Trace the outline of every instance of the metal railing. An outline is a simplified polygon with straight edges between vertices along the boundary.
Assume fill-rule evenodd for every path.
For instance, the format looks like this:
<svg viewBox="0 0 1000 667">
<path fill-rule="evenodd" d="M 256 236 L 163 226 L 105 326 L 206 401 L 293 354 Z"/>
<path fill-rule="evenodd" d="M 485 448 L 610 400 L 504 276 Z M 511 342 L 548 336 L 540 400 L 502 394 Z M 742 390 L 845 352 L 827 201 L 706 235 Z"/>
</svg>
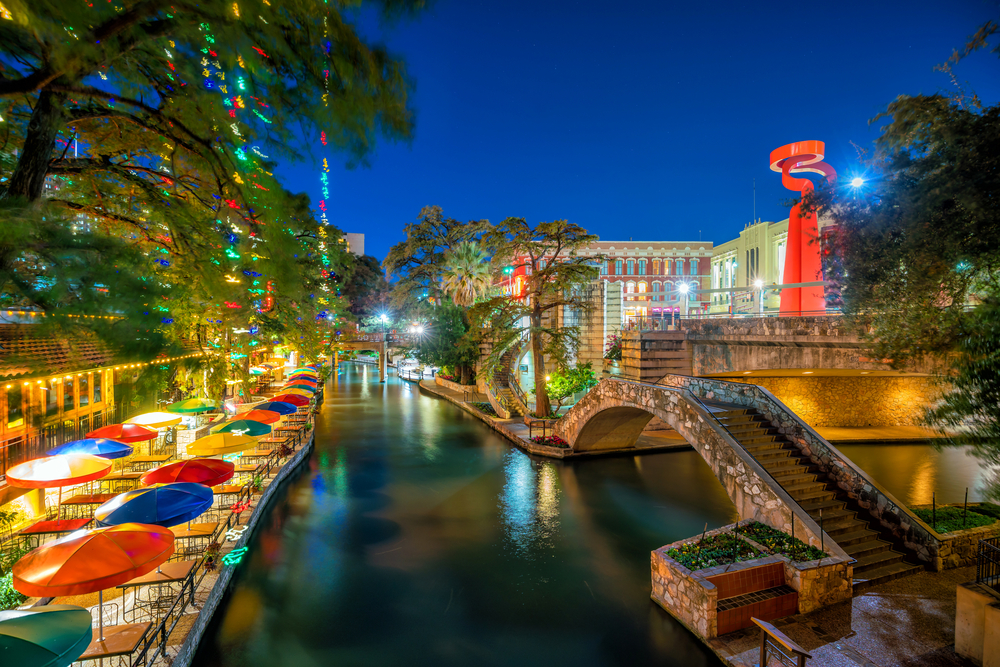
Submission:
<svg viewBox="0 0 1000 667">
<path fill-rule="evenodd" d="M 488 393 L 494 398 L 504 411 L 512 415 L 515 411 L 515 406 L 513 406 L 511 401 L 502 393 L 496 385 L 494 378 L 487 378 L 485 381 Z"/>
<path fill-rule="evenodd" d="M 736 319 L 790 317 L 840 317 L 843 313 L 838 309 L 829 309 L 813 311 L 798 311 L 790 313 L 782 313 L 777 310 L 770 310 L 766 309 L 762 312 L 732 313 L 725 312 L 715 313 L 692 313 L 685 315 L 678 313 L 664 313 L 660 316 L 627 317 L 621 328 L 621 332 L 632 331 L 667 331 L 676 330 L 683 321 L 694 320 Z"/>
<path fill-rule="evenodd" d="M 537 428 L 541 430 L 541 437 L 546 437 L 548 431 L 554 434 L 554 423 L 549 420 L 537 419 L 537 420 L 528 420 L 529 434 L 529 440 L 535 437 L 533 431 Z"/>
<path fill-rule="evenodd" d="M 976 583 L 988 586 L 1000 594 L 1000 537 L 983 539 L 978 542 L 976 569 Z"/>
</svg>

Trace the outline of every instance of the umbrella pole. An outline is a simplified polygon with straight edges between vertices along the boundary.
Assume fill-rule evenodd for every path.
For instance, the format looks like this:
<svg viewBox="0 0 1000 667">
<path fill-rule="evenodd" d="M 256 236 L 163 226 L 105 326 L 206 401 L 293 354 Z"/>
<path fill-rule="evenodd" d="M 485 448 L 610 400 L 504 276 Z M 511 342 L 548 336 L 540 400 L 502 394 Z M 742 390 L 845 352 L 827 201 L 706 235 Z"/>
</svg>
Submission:
<svg viewBox="0 0 1000 667">
<path fill-rule="evenodd" d="M 57 509 L 57 522 L 61 520 L 61 504 L 62 486 L 59 486 L 58 494 Z"/>
<path fill-rule="evenodd" d="M 99 591 L 99 627 L 100 641 L 104 642 L 103 625 L 103 589 Z"/>
</svg>

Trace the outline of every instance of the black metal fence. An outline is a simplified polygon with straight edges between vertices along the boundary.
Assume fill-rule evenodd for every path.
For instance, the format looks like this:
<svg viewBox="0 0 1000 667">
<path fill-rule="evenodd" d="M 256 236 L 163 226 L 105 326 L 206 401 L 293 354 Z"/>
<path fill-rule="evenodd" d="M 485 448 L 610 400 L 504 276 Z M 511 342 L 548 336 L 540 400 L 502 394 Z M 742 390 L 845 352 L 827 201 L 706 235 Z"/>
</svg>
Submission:
<svg viewBox="0 0 1000 667">
<path fill-rule="evenodd" d="M 986 585 L 1000 594 L 1000 537 L 979 540 L 977 554 L 977 583 Z"/>
</svg>

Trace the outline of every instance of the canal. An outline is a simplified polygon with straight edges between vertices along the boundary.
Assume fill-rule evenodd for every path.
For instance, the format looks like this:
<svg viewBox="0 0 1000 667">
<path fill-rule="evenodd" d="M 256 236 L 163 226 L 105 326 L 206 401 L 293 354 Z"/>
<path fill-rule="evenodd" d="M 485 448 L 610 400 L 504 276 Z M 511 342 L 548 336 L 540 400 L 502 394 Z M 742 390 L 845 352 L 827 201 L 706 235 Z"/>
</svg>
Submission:
<svg viewBox="0 0 1000 667">
<path fill-rule="evenodd" d="M 382 386 L 373 367 L 345 364 L 328 386 L 316 430 L 316 448 L 307 470 L 278 497 L 254 537 L 230 595 L 217 614 L 194 662 L 200 667 L 458 665 L 721 665 L 695 637 L 649 600 L 649 551 L 663 545 L 736 520 L 736 511 L 708 467 L 694 451 L 564 462 L 531 458 L 451 403 L 421 394 L 417 387 L 392 377 Z M 964 451 L 915 446 L 867 445 L 841 449 L 904 502 L 927 503 L 935 490 L 940 502 L 957 502 L 968 485 L 971 499 L 978 499 L 979 467 Z"/>
</svg>

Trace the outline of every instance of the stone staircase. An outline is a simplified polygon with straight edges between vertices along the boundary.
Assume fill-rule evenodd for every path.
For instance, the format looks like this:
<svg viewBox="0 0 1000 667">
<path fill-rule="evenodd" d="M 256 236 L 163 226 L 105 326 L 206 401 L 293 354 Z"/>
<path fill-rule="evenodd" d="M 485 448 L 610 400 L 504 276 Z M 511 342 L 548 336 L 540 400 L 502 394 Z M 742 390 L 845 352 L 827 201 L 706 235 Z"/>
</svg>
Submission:
<svg viewBox="0 0 1000 667">
<path fill-rule="evenodd" d="M 501 357 L 500 362 L 492 377 L 497 399 L 506 410 L 511 413 L 511 417 L 523 417 L 527 412 L 527 407 L 519 398 L 510 386 L 510 382 L 517 382 L 512 377 L 512 367 L 519 355 L 521 348 L 521 344 L 514 344 Z"/>
<path fill-rule="evenodd" d="M 702 401 L 716 418 L 790 496 L 805 510 L 846 553 L 855 559 L 853 588 L 855 592 L 876 584 L 917 573 L 924 568 L 907 561 L 907 555 L 898 550 L 887 533 L 841 489 L 756 409 L 707 401 Z"/>
</svg>

